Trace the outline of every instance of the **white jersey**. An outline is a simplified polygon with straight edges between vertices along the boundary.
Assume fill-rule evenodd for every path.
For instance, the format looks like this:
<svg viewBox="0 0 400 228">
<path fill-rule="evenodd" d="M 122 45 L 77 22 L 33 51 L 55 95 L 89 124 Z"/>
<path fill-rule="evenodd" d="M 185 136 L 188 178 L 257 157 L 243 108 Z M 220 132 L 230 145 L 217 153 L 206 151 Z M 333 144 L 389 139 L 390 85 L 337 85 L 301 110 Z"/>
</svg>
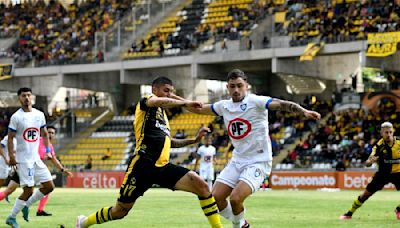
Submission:
<svg viewBox="0 0 400 228">
<path fill-rule="evenodd" d="M 34 108 L 33 107 L 31 112 L 26 112 L 21 108 L 11 116 L 9 127 L 8 127 L 10 131 L 16 132 L 16 138 L 18 146 L 16 150 L 16 161 L 19 163 L 34 163 L 41 160 L 38 152 L 39 144 L 40 132 L 41 128 L 46 127 L 46 122 L 45 118 L 44 113 Z"/>
<path fill-rule="evenodd" d="M 271 143 L 269 135 L 268 118 L 268 106 L 272 101 L 272 97 L 262 96 L 258 96 L 253 94 L 249 94 L 240 102 L 233 102 L 232 99 L 219 101 L 211 105 L 212 110 L 217 116 L 222 116 L 230 138 L 234 147 L 232 160 L 249 164 L 252 163 L 259 162 L 272 161 L 272 152 Z"/>
<path fill-rule="evenodd" d="M 0 143 L 4 153 L 7 160 L 9 160 L 8 145 L 7 147 L 8 141 L 8 135 L 7 137 L 6 135 Z M 13 139 L 14 149 L 18 148 L 17 147 L 17 143 L 16 138 Z M 4 159 L 2 158 L 4 157 L 0 156 L 0 160 Z"/>
<path fill-rule="evenodd" d="M 200 157 L 200 168 L 204 167 L 208 167 L 208 166 L 212 167 L 214 157 L 216 153 L 216 149 L 214 146 L 210 145 L 207 147 L 204 145 L 203 145 L 198 149 L 197 153 Z"/>
</svg>

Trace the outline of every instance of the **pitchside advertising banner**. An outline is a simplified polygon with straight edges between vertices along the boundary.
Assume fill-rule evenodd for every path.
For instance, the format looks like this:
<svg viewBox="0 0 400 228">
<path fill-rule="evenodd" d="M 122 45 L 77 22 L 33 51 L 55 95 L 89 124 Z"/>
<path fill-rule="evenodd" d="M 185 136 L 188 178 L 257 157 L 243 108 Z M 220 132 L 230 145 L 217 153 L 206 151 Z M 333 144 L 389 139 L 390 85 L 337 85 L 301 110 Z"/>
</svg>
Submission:
<svg viewBox="0 0 400 228">
<path fill-rule="evenodd" d="M 73 177 L 67 177 L 67 187 L 78 188 L 119 188 L 121 185 L 123 181 L 124 177 L 124 173 L 122 172 L 75 172 L 77 173 L 73 173 Z"/>
<path fill-rule="evenodd" d="M 329 188 L 352 189 L 364 189 L 368 184 L 374 173 L 372 172 L 273 172 L 269 179 L 269 183 L 272 189 L 308 189 Z M 123 181 L 125 173 L 121 172 L 76 172 L 73 177 L 67 177 L 67 187 L 78 188 L 119 188 Z M 390 189 L 394 189 L 394 185 L 389 184 L 384 187 Z"/>
<path fill-rule="evenodd" d="M 269 180 L 272 189 L 308 189 L 329 188 L 352 189 L 364 189 L 367 185 L 373 176 L 374 172 L 273 172 Z M 384 187 L 390 189 L 394 189 L 393 184 L 389 184 Z"/>
</svg>

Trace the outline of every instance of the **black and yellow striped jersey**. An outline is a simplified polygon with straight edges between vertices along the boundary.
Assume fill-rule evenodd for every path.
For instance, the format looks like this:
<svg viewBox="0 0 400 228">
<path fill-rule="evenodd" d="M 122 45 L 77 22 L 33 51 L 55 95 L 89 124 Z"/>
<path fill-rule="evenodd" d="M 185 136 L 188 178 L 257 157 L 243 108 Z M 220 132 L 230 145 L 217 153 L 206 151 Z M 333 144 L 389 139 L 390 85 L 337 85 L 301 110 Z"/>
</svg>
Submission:
<svg viewBox="0 0 400 228">
<path fill-rule="evenodd" d="M 391 146 L 385 143 L 383 139 L 381 139 L 376 143 L 372 149 L 372 151 L 370 156 L 377 156 L 379 157 L 378 162 L 379 168 L 378 172 L 387 173 L 396 173 L 400 172 L 400 140 L 395 137 L 393 145 Z"/>
<path fill-rule="evenodd" d="M 136 141 L 135 154 L 138 154 L 153 161 L 157 167 L 161 167 L 169 163 L 171 143 L 170 134 L 170 128 L 167 116 L 164 109 L 157 107 L 148 107 L 146 104 L 147 100 L 154 95 L 150 95 L 142 98 L 138 103 L 135 113 L 134 129 L 136 137 Z"/>
</svg>

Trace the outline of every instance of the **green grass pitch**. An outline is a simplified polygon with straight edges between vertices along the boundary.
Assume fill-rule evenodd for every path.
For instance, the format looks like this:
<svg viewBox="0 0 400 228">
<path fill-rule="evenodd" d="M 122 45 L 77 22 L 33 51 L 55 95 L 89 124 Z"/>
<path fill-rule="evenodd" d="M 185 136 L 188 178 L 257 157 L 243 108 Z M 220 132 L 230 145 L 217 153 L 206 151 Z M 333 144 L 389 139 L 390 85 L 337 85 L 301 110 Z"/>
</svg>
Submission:
<svg viewBox="0 0 400 228">
<path fill-rule="evenodd" d="M 362 206 L 356 213 L 351 221 L 341 221 L 337 218 L 350 207 L 353 200 L 361 191 L 322 192 L 313 190 L 296 191 L 278 190 L 263 192 L 257 192 L 246 201 L 247 212 L 246 217 L 251 224 L 253 228 L 280 227 L 369 227 L 400 227 L 400 221 L 396 219 L 393 209 L 400 203 L 399 191 L 380 191 Z M 191 194 L 183 192 L 174 192 L 163 189 L 150 189 L 143 197 L 138 200 L 128 216 L 121 220 L 95 226 L 94 227 L 113 227 L 121 228 L 128 227 L 197 228 L 209 227 L 207 222 L 199 206 L 197 198 Z M 74 228 L 76 215 L 83 214 L 87 215 L 103 207 L 114 205 L 119 190 L 89 189 L 69 189 L 57 188 L 50 196 L 46 209 L 49 212 L 54 213 L 52 217 L 36 217 L 37 203 L 30 208 L 30 222 L 26 223 L 19 214 L 17 220 L 22 228 L 55 228 L 62 224 L 68 228 Z M 4 201 L 0 201 L 0 227 L 7 227 L 4 222 L 10 212 L 16 197 L 21 193 L 20 189 L 11 196 L 11 205 Z M 232 225 L 222 218 L 224 228 Z"/>
</svg>

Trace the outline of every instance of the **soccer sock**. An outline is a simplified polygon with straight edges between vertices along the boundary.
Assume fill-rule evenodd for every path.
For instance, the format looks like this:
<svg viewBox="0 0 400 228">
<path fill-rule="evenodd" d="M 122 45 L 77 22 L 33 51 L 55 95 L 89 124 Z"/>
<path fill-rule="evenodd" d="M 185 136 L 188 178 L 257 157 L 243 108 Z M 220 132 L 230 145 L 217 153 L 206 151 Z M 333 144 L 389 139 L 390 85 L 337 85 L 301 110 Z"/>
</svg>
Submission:
<svg viewBox="0 0 400 228">
<path fill-rule="evenodd" d="M 227 220 L 232 221 L 233 221 L 233 216 L 234 216 L 232 211 L 232 207 L 231 206 L 230 201 L 227 201 L 227 205 L 224 209 L 220 211 L 220 215 L 227 219 Z"/>
<path fill-rule="evenodd" d="M 232 225 L 233 223 L 233 228 L 239 228 L 241 227 L 241 223 L 244 223 L 244 209 L 242 212 L 237 215 L 234 215 L 233 218 Z"/>
<path fill-rule="evenodd" d="M 4 197 L 8 196 L 4 193 L 6 192 L 0 192 L 0 201 L 4 199 L 6 198 Z"/>
<path fill-rule="evenodd" d="M 84 223 L 84 227 L 86 228 L 92 225 L 96 224 L 100 224 L 113 220 L 111 215 L 111 211 L 112 207 L 104 207 L 98 211 L 88 216 L 87 220 Z"/>
<path fill-rule="evenodd" d="M 213 187 L 212 182 L 212 180 L 207 180 L 208 186 L 210 190 L 211 192 L 212 190 L 212 185 Z"/>
<path fill-rule="evenodd" d="M 360 207 L 361 207 L 364 202 L 363 203 L 360 199 L 360 197 L 357 197 L 354 201 L 351 208 L 350 207 L 349 212 L 353 213 Z"/>
<path fill-rule="evenodd" d="M 40 200 L 38 208 L 38 210 L 36 211 L 40 212 L 44 210 L 45 206 L 47 203 L 49 197 L 49 193 L 48 195 L 46 195 Z"/>
<path fill-rule="evenodd" d="M 39 189 L 35 191 L 29 198 L 26 202 L 26 206 L 29 207 L 34 203 L 43 198 L 45 196 Z"/>
<path fill-rule="evenodd" d="M 9 215 L 13 218 L 16 218 L 17 214 L 26 206 L 26 201 L 20 200 L 18 197 L 15 202 L 14 207 L 12 209 L 11 215 Z"/>
<path fill-rule="evenodd" d="M 212 228 L 222 228 L 222 223 L 221 225 L 220 217 L 218 213 L 218 208 L 215 200 L 213 196 L 210 193 L 210 196 L 206 198 L 200 197 L 198 197 L 203 211 L 209 222 Z"/>
</svg>

